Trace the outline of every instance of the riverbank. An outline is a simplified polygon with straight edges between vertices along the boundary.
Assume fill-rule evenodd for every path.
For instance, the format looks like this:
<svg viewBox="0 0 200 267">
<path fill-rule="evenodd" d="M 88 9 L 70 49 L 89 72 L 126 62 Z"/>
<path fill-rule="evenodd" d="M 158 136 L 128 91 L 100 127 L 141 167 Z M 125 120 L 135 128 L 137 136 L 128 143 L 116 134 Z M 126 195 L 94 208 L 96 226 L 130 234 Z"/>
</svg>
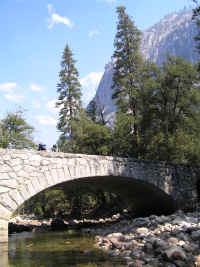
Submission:
<svg viewBox="0 0 200 267">
<path fill-rule="evenodd" d="M 116 214 L 109 218 L 100 219 L 94 220 L 95 219 L 73 220 L 68 220 L 68 221 L 61 219 L 58 218 L 54 219 L 40 219 L 34 216 L 27 215 L 23 215 L 17 216 L 13 218 L 9 221 L 9 234 L 14 233 L 19 233 L 25 231 L 38 231 L 45 232 L 43 231 L 62 230 L 77 229 L 81 230 L 82 229 L 86 229 L 85 232 L 90 232 L 90 229 L 97 227 L 103 228 L 108 226 L 119 221 L 120 221 L 120 214 Z"/>
<path fill-rule="evenodd" d="M 145 218 L 138 218 L 131 220 L 124 220 L 105 228 L 96 229 L 91 231 L 92 233 L 97 235 L 96 238 L 97 247 L 102 249 L 108 253 L 112 257 L 119 256 L 125 259 L 127 263 L 127 266 L 134 267 L 162 267 L 200 267 L 200 213 L 184 213 L 180 211 L 169 216 L 158 216 L 152 215 Z"/>
<path fill-rule="evenodd" d="M 51 219 L 47 220 L 41 219 L 41 220 L 33 216 L 24 215 L 20 215 L 13 218 L 9 221 L 9 225 L 8 230 L 9 230 L 9 234 L 15 233 L 19 233 L 25 231 L 29 232 L 30 231 L 50 231 L 51 229 L 51 224 L 52 220 Z"/>
</svg>

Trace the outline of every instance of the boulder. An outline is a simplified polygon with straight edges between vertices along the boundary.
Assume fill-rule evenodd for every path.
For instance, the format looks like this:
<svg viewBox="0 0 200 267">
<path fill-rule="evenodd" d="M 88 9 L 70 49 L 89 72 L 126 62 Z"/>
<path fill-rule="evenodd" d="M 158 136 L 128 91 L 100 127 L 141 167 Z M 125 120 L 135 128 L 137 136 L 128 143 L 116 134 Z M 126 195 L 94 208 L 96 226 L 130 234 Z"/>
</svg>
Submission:
<svg viewBox="0 0 200 267">
<path fill-rule="evenodd" d="M 199 240 L 200 242 L 200 230 L 196 231 L 195 231 L 191 233 L 191 238 L 194 240 Z"/>
<path fill-rule="evenodd" d="M 147 236 L 149 233 L 149 229 L 144 227 L 141 227 L 136 229 L 136 233 L 142 236 Z"/>
<path fill-rule="evenodd" d="M 185 252 L 184 252 L 182 248 L 176 246 L 172 246 L 174 247 L 171 247 L 168 249 L 164 251 L 164 255 L 166 256 L 168 260 L 183 260 L 183 262 L 186 258 Z"/>
</svg>

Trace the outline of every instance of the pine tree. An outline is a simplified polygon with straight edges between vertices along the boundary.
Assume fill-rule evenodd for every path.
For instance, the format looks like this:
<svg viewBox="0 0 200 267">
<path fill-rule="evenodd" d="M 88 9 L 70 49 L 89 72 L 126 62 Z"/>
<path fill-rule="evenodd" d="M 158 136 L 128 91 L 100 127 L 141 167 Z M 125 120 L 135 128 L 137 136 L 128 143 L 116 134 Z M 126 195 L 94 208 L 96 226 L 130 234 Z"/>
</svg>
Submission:
<svg viewBox="0 0 200 267">
<path fill-rule="evenodd" d="M 137 147 L 139 144 L 139 127 L 138 122 L 139 116 L 138 99 L 140 94 L 141 86 L 141 76 L 143 64 L 142 56 L 139 54 L 140 38 L 141 33 L 136 27 L 130 17 L 125 13 L 125 7 L 121 6 L 117 8 L 118 17 L 119 21 L 117 27 L 117 31 L 114 42 L 115 50 L 113 55 L 114 61 L 113 86 L 115 93 L 113 94 L 113 98 L 116 98 L 116 103 L 118 107 L 118 112 L 126 113 L 129 118 L 128 119 L 132 133 L 135 137 L 135 143 Z M 119 118 L 122 116 L 118 116 Z"/>
<path fill-rule="evenodd" d="M 73 135 L 73 129 L 72 125 L 79 117 L 81 106 L 81 86 L 79 80 L 79 75 L 78 71 L 75 66 L 76 61 L 73 59 L 73 55 L 68 45 L 66 45 L 62 58 L 61 65 L 61 70 L 59 74 L 60 80 L 57 86 L 57 91 L 59 94 L 58 100 L 56 104 L 57 107 L 60 107 L 59 117 L 59 121 L 57 125 L 58 130 L 60 130 L 61 134 L 59 142 L 60 147 L 64 150 L 67 143 L 71 144 L 70 150 L 73 150 L 73 142 L 74 144 Z"/>
</svg>

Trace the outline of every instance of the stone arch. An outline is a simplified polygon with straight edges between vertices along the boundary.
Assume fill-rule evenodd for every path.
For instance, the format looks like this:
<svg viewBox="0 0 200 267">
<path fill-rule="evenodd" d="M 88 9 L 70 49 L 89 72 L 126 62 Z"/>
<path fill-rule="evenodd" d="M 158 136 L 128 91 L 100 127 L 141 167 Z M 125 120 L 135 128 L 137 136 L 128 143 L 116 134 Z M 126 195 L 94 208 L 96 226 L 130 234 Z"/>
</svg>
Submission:
<svg viewBox="0 0 200 267">
<path fill-rule="evenodd" d="M 195 187 L 196 183 L 196 179 L 192 169 L 186 165 L 174 165 L 163 162 L 149 161 L 126 158 L 122 158 L 106 156 L 102 156 L 75 154 L 53 152 L 14 150 L 10 150 L 0 149 L 0 240 L 2 241 L 1 237 L 7 230 L 8 221 L 13 211 L 25 201 L 34 195 L 47 188 L 60 183 L 77 179 L 81 179 L 85 177 L 109 177 L 121 177 L 133 179 L 135 176 L 138 181 L 149 183 L 160 189 L 176 200 L 180 200 L 180 204 L 185 199 L 185 195 L 184 191 L 186 186 Z M 187 200 L 192 197 L 193 192 L 187 194 Z"/>
</svg>

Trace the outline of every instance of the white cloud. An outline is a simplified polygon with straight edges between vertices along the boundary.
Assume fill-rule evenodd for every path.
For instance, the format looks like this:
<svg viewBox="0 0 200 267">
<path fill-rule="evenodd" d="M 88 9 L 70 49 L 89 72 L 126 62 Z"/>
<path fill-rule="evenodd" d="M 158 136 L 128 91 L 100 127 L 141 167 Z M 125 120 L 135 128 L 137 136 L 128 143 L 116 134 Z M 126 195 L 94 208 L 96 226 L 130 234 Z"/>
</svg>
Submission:
<svg viewBox="0 0 200 267">
<path fill-rule="evenodd" d="M 16 94 L 10 93 L 9 94 L 5 94 L 4 96 L 7 100 L 15 102 L 17 102 L 17 103 L 21 101 L 24 97 L 23 95 Z"/>
<path fill-rule="evenodd" d="M 8 92 L 10 92 L 17 87 L 17 83 L 13 82 L 7 82 L 9 83 L 4 83 L 0 84 L 0 90 Z"/>
<path fill-rule="evenodd" d="M 38 85 L 34 84 L 30 84 L 30 89 L 33 91 L 39 91 L 37 92 L 42 91 L 44 90 L 44 88 Z"/>
<path fill-rule="evenodd" d="M 97 30 L 91 30 L 88 32 L 88 36 L 91 38 L 100 34 L 101 33 Z"/>
<path fill-rule="evenodd" d="M 57 120 L 51 116 L 47 115 L 38 115 L 40 116 L 36 116 L 37 121 L 41 124 L 44 125 L 49 125 L 53 126 L 51 125 L 55 126 L 57 124 Z"/>
<path fill-rule="evenodd" d="M 96 90 L 101 79 L 103 74 L 103 72 L 91 72 L 80 80 L 81 86 L 82 84 L 83 92 L 83 99 L 84 105 L 87 105 L 89 102 L 94 96 L 96 92 Z"/>
<path fill-rule="evenodd" d="M 102 77 L 103 73 L 104 72 L 92 72 L 90 73 L 81 79 L 80 82 L 83 87 L 89 87 L 93 86 L 93 87 L 97 88 L 98 85 Z"/>
<path fill-rule="evenodd" d="M 71 28 L 73 27 L 73 23 L 66 17 L 60 16 L 59 14 L 55 13 L 53 13 L 53 6 L 50 4 L 47 5 L 49 16 L 50 16 L 47 20 L 48 24 L 48 28 L 50 29 L 54 27 L 53 26 L 60 23 L 64 24 L 68 27 Z"/>
</svg>

